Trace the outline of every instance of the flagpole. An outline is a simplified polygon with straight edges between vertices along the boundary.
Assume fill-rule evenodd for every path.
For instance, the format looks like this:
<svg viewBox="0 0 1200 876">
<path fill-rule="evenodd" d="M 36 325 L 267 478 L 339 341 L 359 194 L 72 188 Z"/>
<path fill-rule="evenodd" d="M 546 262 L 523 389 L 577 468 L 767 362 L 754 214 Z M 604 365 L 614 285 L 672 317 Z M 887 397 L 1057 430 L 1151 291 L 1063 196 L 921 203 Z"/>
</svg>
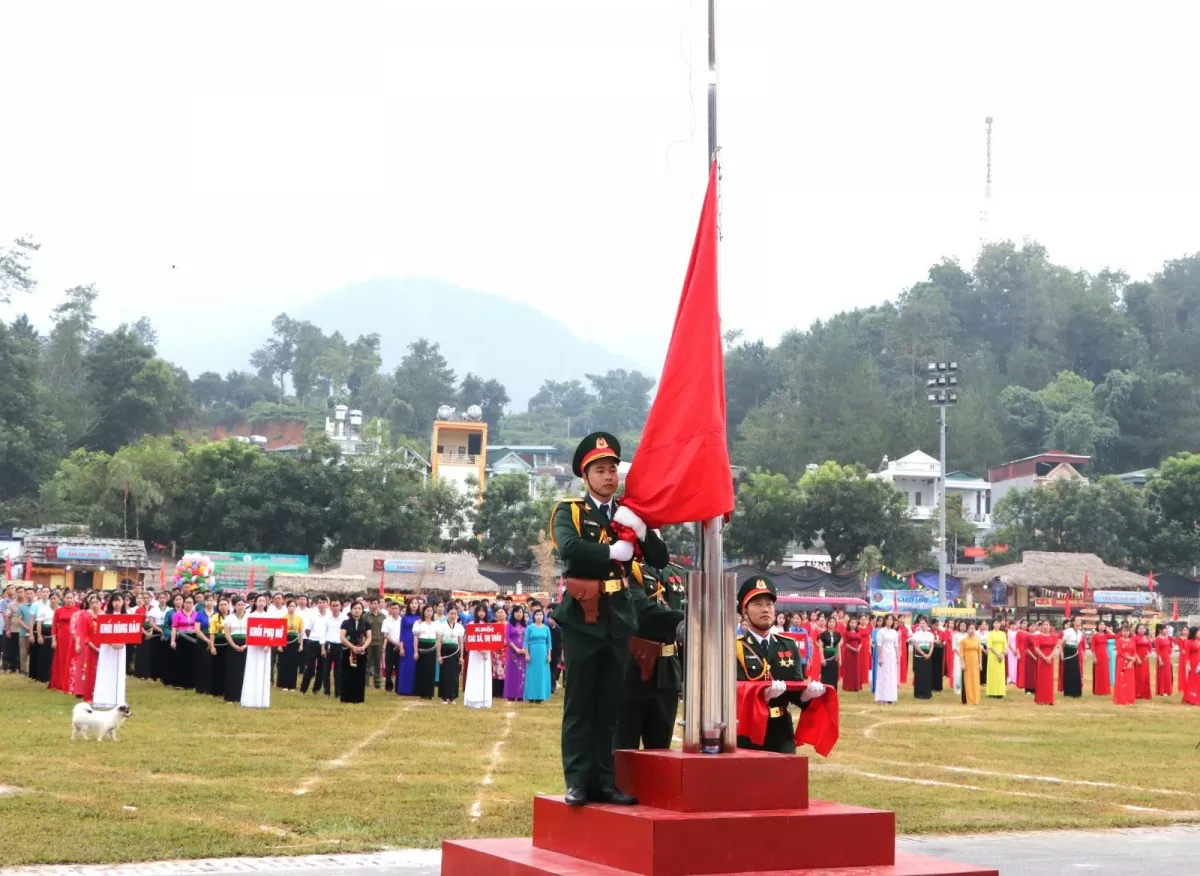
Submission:
<svg viewBox="0 0 1200 876">
<path fill-rule="evenodd" d="M 718 753 L 736 750 L 736 721 L 734 717 L 736 686 L 733 603 L 735 599 L 736 579 L 723 571 L 723 518 L 696 521 L 698 573 L 690 577 L 691 586 L 686 611 L 686 638 L 690 646 L 685 669 L 683 748 L 686 752 Z M 708 54 L 707 105 L 708 112 L 706 174 L 717 157 L 717 111 L 716 0 L 707 0 Z"/>
</svg>

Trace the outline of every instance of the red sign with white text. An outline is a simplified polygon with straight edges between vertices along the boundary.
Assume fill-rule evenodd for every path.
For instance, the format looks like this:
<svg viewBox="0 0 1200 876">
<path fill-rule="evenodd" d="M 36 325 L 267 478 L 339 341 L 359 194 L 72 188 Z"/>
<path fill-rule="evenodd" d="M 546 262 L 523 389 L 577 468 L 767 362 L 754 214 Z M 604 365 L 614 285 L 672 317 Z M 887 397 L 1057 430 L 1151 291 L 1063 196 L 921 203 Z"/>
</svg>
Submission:
<svg viewBox="0 0 1200 876">
<path fill-rule="evenodd" d="M 274 618 L 269 617 L 248 616 L 247 621 L 246 645 L 251 646 L 282 646 L 286 644 L 287 618 L 283 617 Z"/>
<path fill-rule="evenodd" d="M 466 651 L 493 651 L 502 650 L 505 645 L 505 635 L 504 624 L 495 623 L 489 624 L 472 623 L 465 625 L 465 634 L 464 643 Z"/>
<path fill-rule="evenodd" d="M 135 644 L 141 643 L 143 639 L 142 618 L 137 615 L 99 615 L 96 619 L 96 640 L 98 644 L 118 645 Z"/>
</svg>

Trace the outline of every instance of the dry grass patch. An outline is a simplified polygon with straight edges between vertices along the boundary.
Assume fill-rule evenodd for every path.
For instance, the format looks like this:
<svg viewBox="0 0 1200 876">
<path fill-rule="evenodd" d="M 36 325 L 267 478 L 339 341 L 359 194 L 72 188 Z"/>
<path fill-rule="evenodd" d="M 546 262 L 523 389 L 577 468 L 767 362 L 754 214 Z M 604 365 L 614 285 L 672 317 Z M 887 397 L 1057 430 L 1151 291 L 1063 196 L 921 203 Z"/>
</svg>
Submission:
<svg viewBox="0 0 1200 876">
<path fill-rule="evenodd" d="M 0 680 L 5 719 L 0 728 L 0 784 L 22 792 L 0 796 L 0 859 L 9 864 L 100 862 L 435 847 L 445 838 L 528 835 L 534 793 L 562 793 L 558 701 L 540 705 L 501 703 L 483 712 L 369 692 L 367 704 L 347 707 L 329 699 L 274 692 L 271 710 L 256 711 L 130 679 L 128 697 L 134 713 L 117 743 L 69 742 L 69 715 L 75 700 L 10 675 Z M 830 760 L 812 759 L 813 797 L 895 810 L 904 833 L 1121 826 L 1195 819 L 1194 778 L 1200 765 L 1198 713 L 1173 701 L 1120 710 L 1090 698 L 1048 709 L 1036 707 L 1023 695 L 967 709 L 947 693 L 931 703 L 876 707 L 867 693 L 843 695 L 842 741 Z"/>
</svg>

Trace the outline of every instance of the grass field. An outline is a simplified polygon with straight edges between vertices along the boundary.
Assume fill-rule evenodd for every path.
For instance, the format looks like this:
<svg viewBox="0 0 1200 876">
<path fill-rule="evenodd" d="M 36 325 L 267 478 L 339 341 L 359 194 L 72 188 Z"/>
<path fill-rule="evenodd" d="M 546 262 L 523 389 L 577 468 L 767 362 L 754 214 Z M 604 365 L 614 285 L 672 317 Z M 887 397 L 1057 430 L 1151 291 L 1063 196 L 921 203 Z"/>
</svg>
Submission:
<svg viewBox="0 0 1200 876">
<path fill-rule="evenodd" d="M 480 712 L 370 692 L 363 706 L 273 691 L 271 710 L 257 712 L 130 678 L 128 696 L 133 712 L 117 743 L 69 742 L 69 714 L 75 700 L 20 678 L 0 675 L 0 783 L 19 790 L 0 796 L 0 860 L 7 864 L 107 862 L 219 856 L 362 851 L 393 847 L 434 847 L 444 838 L 529 834 L 532 794 L 562 791 L 558 745 L 559 703 L 505 705 Z M 830 760 L 812 759 L 812 796 L 896 810 L 901 831 L 909 833 L 1119 826 L 1200 819 L 1200 711 L 1171 700 L 1119 710 L 1101 698 L 1037 708 L 1022 694 L 968 709 L 948 694 L 918 706 L 903 689 L 899 705 L 878 708 L 867 693 L 842 695 L 842 739 Z"/>
</svg>

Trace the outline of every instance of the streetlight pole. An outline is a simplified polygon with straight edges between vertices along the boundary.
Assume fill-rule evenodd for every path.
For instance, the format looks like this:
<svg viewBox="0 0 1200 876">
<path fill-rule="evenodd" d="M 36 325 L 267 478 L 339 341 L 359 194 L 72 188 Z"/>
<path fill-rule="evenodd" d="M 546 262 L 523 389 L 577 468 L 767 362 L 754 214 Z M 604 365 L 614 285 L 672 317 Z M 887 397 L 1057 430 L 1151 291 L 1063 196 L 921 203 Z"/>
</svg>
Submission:
<svg viewBox="0 0 1200 876">
<path fill-rule="evenodd" d="M 948 565 L 946 527 L 946 408 L 957 403 L 958 362 L 930 362 L 927 367 L 927 401 L 939 408 L 939 441 L 940 447 L 938 489 L 939 521 L 939 537 L 937 546 L 938 568 L 938 590 L 939 604 L 946 605 L 946 573 Z"/>
</svg>

